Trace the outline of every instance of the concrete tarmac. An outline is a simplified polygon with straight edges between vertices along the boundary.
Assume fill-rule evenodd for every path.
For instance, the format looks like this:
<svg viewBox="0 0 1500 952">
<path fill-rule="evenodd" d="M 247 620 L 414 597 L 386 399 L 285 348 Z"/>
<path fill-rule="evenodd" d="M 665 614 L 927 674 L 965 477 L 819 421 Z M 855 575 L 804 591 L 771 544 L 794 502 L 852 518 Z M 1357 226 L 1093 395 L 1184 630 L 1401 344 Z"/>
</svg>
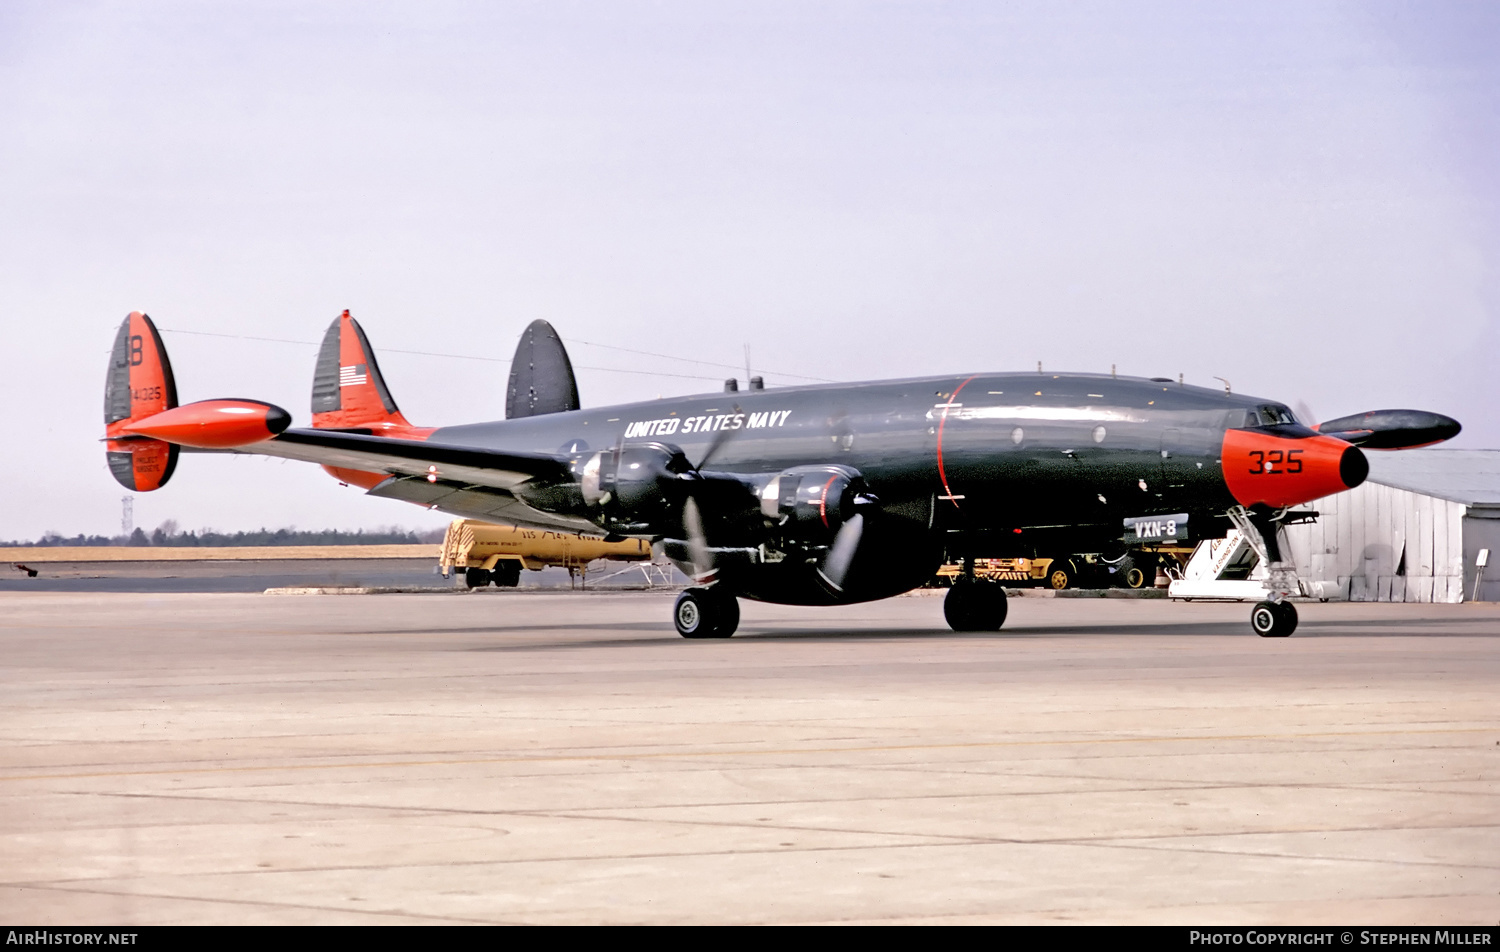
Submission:
<svg viewBox="0 0 1500 952">
<path fill-rule="evenodd" d="M 31 578 L 0 560 L 0 596 L 7 592 L 138 593 L 260 593 L 269 588 L 300 587 L 359 587 L 446 590 L 464 587 L 460 579 L 439 576 L 435 558 L 401 559 L 332 558 L 323 560 L 297 559 L 71 562 L 23 563 L 39 573 Z M 593 571 L 582 582 L 586 587 L 620 589 L 647 588 L 639 563 L 600 562 L 593 563 Z M 521 573 L 521 588 L 525 590 L 567 590 L 580 584 L 563 568 L 553 567 Z M 673 578 L 685 585 L 688 579 L 673 570 Z"/>
<path fill-rule="evenodd" d="M 670 596 L 655 594 L 272 596 L 236 594 L 0 594 L 0 919 L 25 924 L 278 923 L 888 923 L 1497 924 L 1500 905 L 1500 606 L 1305 604 L 1292 639 L 1259 639 L 1248 631 L 1248 605 L 1093 599 L 1015 599 L 1003 633 L 958 635 L 945 629 L 936 596 L 821 611 L 744 603 L 741 633 L 730 641 L 684 642 L 670 629 Z"/>
</svg>

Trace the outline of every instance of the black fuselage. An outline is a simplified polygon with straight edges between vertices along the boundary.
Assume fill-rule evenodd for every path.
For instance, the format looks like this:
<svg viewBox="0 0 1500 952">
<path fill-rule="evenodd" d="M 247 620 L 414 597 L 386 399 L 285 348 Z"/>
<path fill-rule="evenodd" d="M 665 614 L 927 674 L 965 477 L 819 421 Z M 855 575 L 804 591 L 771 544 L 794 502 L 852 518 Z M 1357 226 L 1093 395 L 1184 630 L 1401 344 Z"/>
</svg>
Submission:
<svg viewBox="0 0 1500 952">
<path fill-rule="evenodd" d="M 925 582 L 943 556 L 997 557 L 1103 551 L 1120 547 L 1123 518 L 1162 513 L 1192 513 L 1198 535 L 1223 533 L 1222 513 L 1235 504 L 1222 473 L 1221 450 L 1226 429 L 1270 423 L 1286 409 L 1279 403 L 1161 380 L 1094 375 L 1013 373 L 954 376 L 706 394 L 439 429 L 430 438 L 444 444 L 567 456 L 579 470 L 593 454 L 645 444 L 664 444 L 696 464 L 714 447 L 705 469 L 745 484 L 747 499 L 784 469 L 831 463 L 856 470 L 880 504 L 870 543 L 861 547 L 858 584 L 833 594 L 805 567 L 809 560 L 758 561 L 733 573 L 733 587 L 751 598 L 798 603 L 863 600 L 893 595 Z M 551 506 L 510 513 L 516 521 L 577 528 L 583 525 L 659 539 L 676 533 L 607 514 Z M 722 529 L 714 544 L 751 549 L 759 541 L 743 521 Z M 437 502 L 437 509 L 484 517 L 452 499 Z"/>
</svg>

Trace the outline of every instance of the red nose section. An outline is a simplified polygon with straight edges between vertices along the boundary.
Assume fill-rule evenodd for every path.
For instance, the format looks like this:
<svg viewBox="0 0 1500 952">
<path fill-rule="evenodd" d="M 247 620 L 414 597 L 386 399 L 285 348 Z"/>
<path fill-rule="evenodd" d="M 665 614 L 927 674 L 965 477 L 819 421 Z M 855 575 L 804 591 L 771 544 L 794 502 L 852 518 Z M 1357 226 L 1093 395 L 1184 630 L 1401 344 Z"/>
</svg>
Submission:
<svg viewBox="0 0 1500 952">
<path fill-rule="evenodd" d="M 290 415 L 280 407 L 257 401 L 234 399 L 217 399 L 196 402 L 165 411 L 133 422 L 122 428 L 125 434 L 144 436 L 184 446 L 212 449 L 225 449 L 248 445 L 266 440 L 285 430 L 290 422 Z"/>
<path fill-rule="evenodd" d="M 1262 504 L 1279 508 L 1310 501 L 1355 487 L 1368 476 L 1368 463 L 1361 450 L 1340 439 L 1321 435 L 1292 435 L 1249 429 L 1231 429 L 1226 431 L 1222 448 L 1222 462 L 1225 481 L 1233 497 L 1244 506 Z"/>
</svg>

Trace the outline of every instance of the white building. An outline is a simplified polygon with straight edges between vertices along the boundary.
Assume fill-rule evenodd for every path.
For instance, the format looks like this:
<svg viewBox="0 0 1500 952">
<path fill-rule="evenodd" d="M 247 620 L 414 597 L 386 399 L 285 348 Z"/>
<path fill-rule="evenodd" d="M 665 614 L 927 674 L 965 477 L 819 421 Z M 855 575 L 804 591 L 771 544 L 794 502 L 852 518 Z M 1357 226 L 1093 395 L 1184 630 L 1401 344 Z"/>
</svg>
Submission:
<svg viewBox="0 0 1500 952">
<path fill-rule="evenodd" d="M 1334 584 L 1321 587 L 1328 594 L 1356 601 L 1456 602 L 1475 598 L 1481 549 L 1500 555 L 1500 450 L 1429 449 L 1391 452 L 1367 451 L 1371 474 L 1361 487 L 1309 504 L 1321 514 L 1316 522 L 1293 525 L 1283 530 L 1283 544 L 1303 579 Z M 1500 601 L 1500 565 L 1485 566 L 1477 591 L 1478 601 Z"/>
</svg>

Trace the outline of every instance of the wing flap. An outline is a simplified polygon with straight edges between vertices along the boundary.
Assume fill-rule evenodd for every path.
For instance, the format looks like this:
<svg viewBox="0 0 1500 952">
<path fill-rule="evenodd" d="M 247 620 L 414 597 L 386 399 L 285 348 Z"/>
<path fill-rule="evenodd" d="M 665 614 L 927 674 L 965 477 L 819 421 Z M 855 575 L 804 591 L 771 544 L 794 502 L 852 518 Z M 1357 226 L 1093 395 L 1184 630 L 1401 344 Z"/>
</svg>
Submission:
<svg viewBox="0 0 1500 952">
<path fill-rule="evenodd" d="M 491 522 L 553 530 L 565 528 L 597 534 L 599 528 L 586 520 L 567 516 L 540 513 L 504 490 L 439 480 L 433 483 L 424 477 L 399 476 L 389 478 L 369 490 L 369 495 L 393 499 L 439 509 L 448 513 Z"/>
<path fill-rule="evenodd" d="M 273 439 L 254 444 L 251 453 L 305 461 L 346 469 L 351 469 L 469 484 L 508 491 L 529 480 L 567 480 L 573 478 L 563 461 L 546 454 L 517 453 L 329 430 L 307 429 L 288 429 Z"/>
</svg>

